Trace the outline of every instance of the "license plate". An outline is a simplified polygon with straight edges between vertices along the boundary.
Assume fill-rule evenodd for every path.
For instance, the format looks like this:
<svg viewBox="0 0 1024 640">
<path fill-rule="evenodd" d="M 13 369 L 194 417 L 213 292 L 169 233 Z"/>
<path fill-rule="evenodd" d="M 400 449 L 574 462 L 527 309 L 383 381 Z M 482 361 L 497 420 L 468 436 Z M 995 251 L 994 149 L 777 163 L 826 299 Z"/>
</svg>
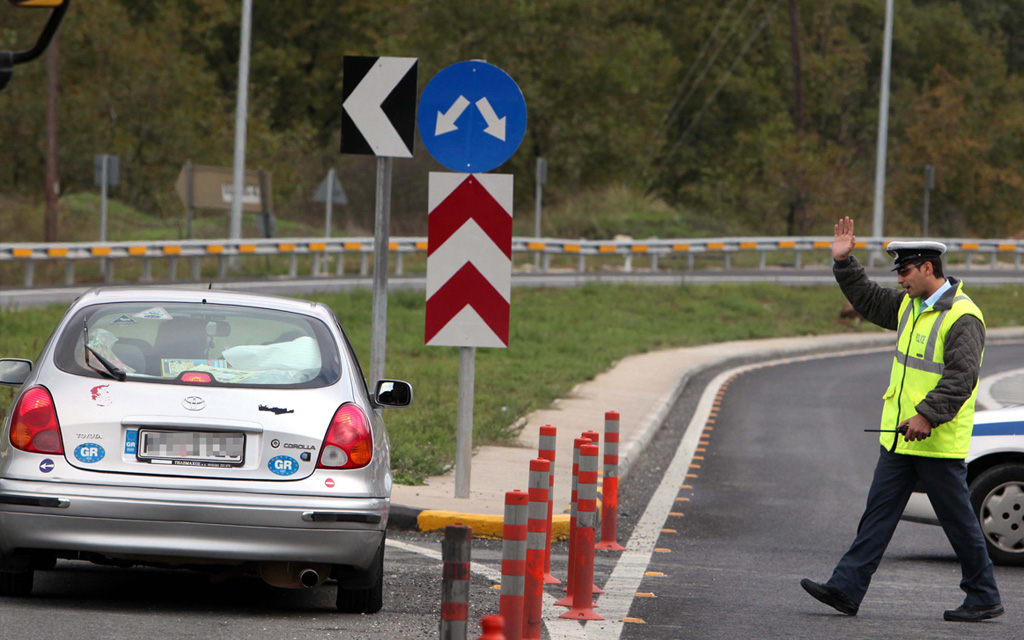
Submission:
<svg viewBox="0 0 1024 640">
<path fill-rule="evenodd" d="M 240 433 L 176 431 L 140 430 L 137 457 L 141 460 L 155 462 L 168 462 L 174 464 L 222 465 L 235 466 L 243 464 L 244 458 L 245 435 Z"/>
</svg>

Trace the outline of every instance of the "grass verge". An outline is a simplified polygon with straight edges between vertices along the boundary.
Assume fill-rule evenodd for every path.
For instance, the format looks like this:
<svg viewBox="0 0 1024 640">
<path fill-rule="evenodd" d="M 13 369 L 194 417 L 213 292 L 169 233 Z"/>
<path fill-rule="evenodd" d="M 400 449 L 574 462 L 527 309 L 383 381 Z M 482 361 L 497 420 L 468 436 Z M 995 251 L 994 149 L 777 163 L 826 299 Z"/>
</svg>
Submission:
<svg viewBox="0 0 1024 640">
<path fill-rule="evenodd" d="M 658 349 L 746 339 L 878 330 L 868 325 L 847 325 L 837 320 L 843 299 L 837 287 L 787 287 L 772 285 L 671 286 L 591 285 L 568 289 L 514 289 L 509 349 L 477 350 L 474 410 L 474 444 L 497 444 L 514 438 L 518 419 L 568 393 L 577 383 L 588 381 L 627 355 Z M 386 375 L 411 382 L 417 397 L 412 408 L 386 412 L 392 446 L 392 466 L 400 483 L 417 483 L 448 468 L 454 458 L 458 379 L 458 348 L 423 346 L 424 305 L 422 292 L 397 291 L 389 294 Z M 0 310 L 0 357 L 36 358 L 64 309 L 52 307 L 20 311 Z M 363 365 L 368 367 L 372 300 L 371 292 L 311 296 L 333 307 L 345 327 Z M 975 288 L 970 292 L 986 314 L 989 327 L 1018 325 L 1021 321 L 1007 300 L 1020 296 L 1017 287 Z M 0 409 L 6 409 L 15 394 L 13 389 L 0 388 Z"/>
</svg>

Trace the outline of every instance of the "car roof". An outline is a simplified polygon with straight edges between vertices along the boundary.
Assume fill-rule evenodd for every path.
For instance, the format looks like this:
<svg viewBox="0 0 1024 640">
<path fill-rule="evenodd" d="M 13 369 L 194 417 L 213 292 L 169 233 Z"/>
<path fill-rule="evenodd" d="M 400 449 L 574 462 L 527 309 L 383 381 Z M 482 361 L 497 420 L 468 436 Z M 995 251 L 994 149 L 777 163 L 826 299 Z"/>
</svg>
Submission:
<svg viewBox="0 0 1024 640">
<path fill-rule="evenodd" d="M 203 289 L 164 287 L 110 287 L 91 289 L 85 292 L 75 300 L 70 308 L 75 309 L 96 304 L 125 302 L 146 303 L 203 303 L 264 308 L 316 316 L 326 320 L 332 315 L 328 308 L 323 304 L 306 300 L 279 296 L 247 293 L 218 289 Z"/>
</svg>

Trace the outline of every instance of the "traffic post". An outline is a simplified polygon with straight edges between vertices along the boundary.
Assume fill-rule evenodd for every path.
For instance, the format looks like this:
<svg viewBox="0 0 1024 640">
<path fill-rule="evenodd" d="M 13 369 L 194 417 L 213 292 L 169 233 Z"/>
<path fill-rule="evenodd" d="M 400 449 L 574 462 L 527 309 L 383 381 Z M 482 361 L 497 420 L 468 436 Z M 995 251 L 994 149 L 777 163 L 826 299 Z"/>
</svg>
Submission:
<svg viewBox="0 0 1024 640">
<path fill-rule="evenodd" d="M 608 410 L 605 414 L 605 436 L 604 469 L 602 487 L 602 495 L 601 538 L 595 548 L 599 550 L 608 550 L 617 551 L 626 549 L 617 542 L 618 486 L 619 443 L 620 413 Z"/>
<path fill-rule="evenodd" d="M 535 459 L 530 462 L 529 481 L 529 512 L 527 533 L 526 571 L 522 635 L 522 639 L 539 640 L 542 623 L 543 575 L 544 561 L 545 527 L 548 496 L 549 475 L 551 467 L 549 460 Z"/>
<path fill-rule="evenodd" d="M 586 444 L 580 448 L 579 488 L 576 557 L 569 560 L 573 565 L 574 587 L 572 608 L 567 612 L 562 614 L 560 618 L 583 620 L 604 620 L 603 616 L 593 611 L 594 542 L 597 519 L 597 491 L 596 487 L 599 449 L 596 445 Z"/>
<path fill-rule="evenodd" d="M 557 428 L 551 425 L 542 425 L 540 429 L 538 458 L 547 459 L 551 464 L 547 521 L 546 532 L 544 576 L 544 584 L 561 584 L 560 580 L 552 575 L 550 571 L 552 535 L 555 464 Z"/>
<path fill-rule="evenodd" d="M 466 640 L 467 630 L 472 528 L 464 525 L 448 525 L 445 530 L 445 534 L 442 546 L 443 577 L 442 588 L 442 606 L 440 628 L 440 640 Z"/>
<path fill-rule="evenodd" d="M 524 615 L 524 602 L 526 565 L 529 494 L 521 491 L 510 491 L 505 493 L 503 532 L 500 607 L 500 614 L 504 621 L 504 634 L 508 640 L 521 640 Z"/>
</svg>

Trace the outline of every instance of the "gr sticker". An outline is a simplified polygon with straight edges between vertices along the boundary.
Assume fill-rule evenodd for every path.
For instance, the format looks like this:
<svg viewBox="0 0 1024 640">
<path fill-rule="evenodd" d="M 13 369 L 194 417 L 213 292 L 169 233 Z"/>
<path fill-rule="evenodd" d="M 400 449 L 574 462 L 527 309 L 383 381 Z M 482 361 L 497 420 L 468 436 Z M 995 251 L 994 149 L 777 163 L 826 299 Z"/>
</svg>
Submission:
<svg viewBox="0 0 1024 640">
<path fill-rule="evenodd" d="M 105 450 L 101 445 L 95 444 L 81 444 L 75 449 L 74 454 L 79 461 L 90 464 L 98 462 L 104 458 L 105 454 Z"/>
<path fill-rule="evenodd" d="M 135 455 L 138 449 L 138 429 L 130 429 L 126 431 L 124 454 Z"/>
<path fill-rule="evenodd" d="M 43 473 L 50 473 L 54 468 L 55 464 L 52 459 L 46 458 L 40 462 L 39 469 Z"/>
<path fill-rule="evenodd" d="M 275 474 L 281 476 L 288 476 L 292 475 L 298 471 L 299 464 L 297 460 L 289 456 L 280 455 L 271 458 L 268 464 L 268 468 Z"/>
</svg>

